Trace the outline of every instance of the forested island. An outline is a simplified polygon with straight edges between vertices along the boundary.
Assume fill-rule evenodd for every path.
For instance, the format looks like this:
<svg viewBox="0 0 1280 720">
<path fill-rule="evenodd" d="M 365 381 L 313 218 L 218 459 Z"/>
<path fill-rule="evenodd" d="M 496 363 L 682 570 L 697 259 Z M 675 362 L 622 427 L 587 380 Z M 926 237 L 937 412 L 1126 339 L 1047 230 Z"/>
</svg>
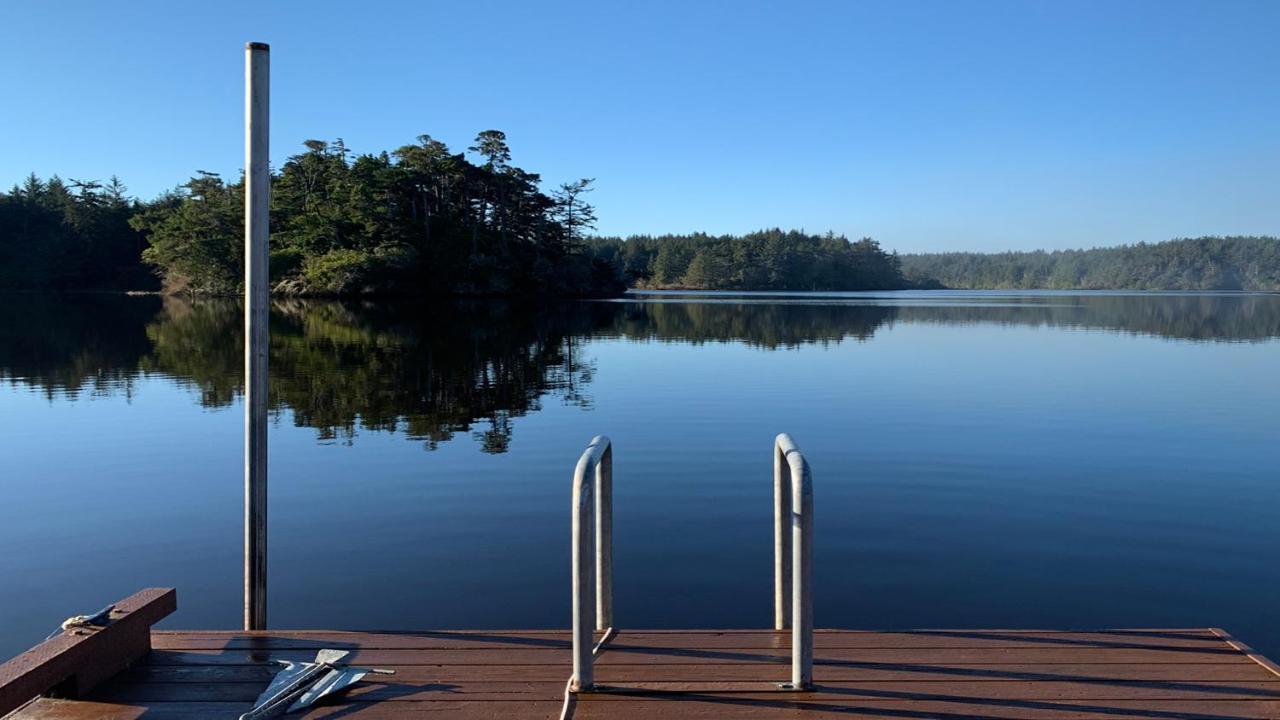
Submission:
<svg viewBox="0 0 1280 720">
<path fill-rule="evenodd" d="M 302 295 L 424 294 L 521 295 L 613 295 L 626 289 L 617 268 L 595 256 L 585 240 L 596 219 L 586 199 L 591 179 L 566 183 L 550 193 L 540 190 L 540 177 L 513 164 L 505 135 L 497 130 L 481 131 L 467 153 L 456 153 L 428 135 L 388 153 L 353 155 L 343 142 L 310 141 L 273 174 L 271 200 L 271 276 L 274 293 Z M 185 184 L 149 202 L 128 198 L 123 183 L 30 178 L 0 196 L 0 286 L 9 289 L 68 289 L 163 290 L 173 293 L 232 294 L 240 288 L 243 256 L 244 178 L 229 181 L 213 173 L 200 172 Z"/>
<path fill-rule="evenodd" d="M 955 288 L 1197 290 L 1280 290 L 1280 241 L 1273 237 L 1210 237 L 1085 250 L 898 255 L 872 239 L 771 229 L 742 235 L 593 236 L 596 212 L 588 200 L 593 180 L 580 179 L 544 193 L 539 175 L 515 166 L 504 132 L 486 129 L 460 154 L 427 135 L 392 151 L 354 155 L 342 141 L 309 140 L 273 174 L 271 204 L 271 275 L 274 294 L 304 296 L 420 295 L 608 297 L 632 288 L 665 289 L 831 291 Z M 233 181 L 199 171 L 194 178 L 152 200 L 134 199 L 116 176 L 104 182 L 30 176 L 0 195 L 0 291 L 161 291 L 173 294 L 232 295 L 241 289 L 243 239 L 243 177 Z"/>
<path fill-rule="evenodd" d="M 587 296 L 618 295 L 629 286 L 704 289 L 854 290 L 908 288 L 897 259 L 872 240 L 769 230 L 738 237 L 704 235 L 619 238 L 589 237 L 595 226 L 591 179 L 581 179 L 544 194 L 539 176 L 514 165 L 502 131 L 481 131 L 466 153 L 456 153 L 428 135 L 388 153 L 353 155 L 342 141 L 310 140 L 273 175 L 271 202 L 271 273 L 273 292 L 283 295 L 520 295 Z M 161 290 L 171 293 L 230 295 L 240 290 L 243 246 L 243 177 L 231 182 L 214 173 L 200 172 L 183 185 L 148 202 L 128 197 L 124 184 L 114 176 L 107 182 L 29 178 L 0 196 L 0 288 L 12 290 Z"/>
</svg>

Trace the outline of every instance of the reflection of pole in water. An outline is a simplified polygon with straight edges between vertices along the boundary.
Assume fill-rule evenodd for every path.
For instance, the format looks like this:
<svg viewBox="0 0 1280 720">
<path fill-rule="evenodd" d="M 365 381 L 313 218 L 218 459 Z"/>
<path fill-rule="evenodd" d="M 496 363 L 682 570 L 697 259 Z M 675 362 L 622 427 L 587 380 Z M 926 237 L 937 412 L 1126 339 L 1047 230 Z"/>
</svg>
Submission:
<svg viewBox="0 0 1280 720">
<path fill-rule="evenodd" d="M 245 490 L 244 629 L 249 630 L 265 629 L 266 625 L 267 495 L 267 436 L 266 403 L 268 384 L 268 222 L 270 182 L 268 133 L 269 123 L 269 45 L 249 42 L 246 46 L 245 131 L 245 305 L 244 328 L 245 356 Z"/>
</svg>

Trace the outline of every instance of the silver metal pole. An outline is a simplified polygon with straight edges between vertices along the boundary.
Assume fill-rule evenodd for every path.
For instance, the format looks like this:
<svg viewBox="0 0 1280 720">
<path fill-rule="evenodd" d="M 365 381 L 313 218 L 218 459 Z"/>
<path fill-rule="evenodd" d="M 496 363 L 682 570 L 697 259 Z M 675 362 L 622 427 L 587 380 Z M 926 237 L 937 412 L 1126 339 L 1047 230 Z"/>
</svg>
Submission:
<svg viewBox="0 0 1280 720">
<path fill-rule="evenodd" d="M 773 450 L 774 470 L 774 615 L 775 630 L 787 629 L 790 620 L 791 556 L 790 489 L 789 468 L 784 447 L 794 448 L 794 444 L 788 435 L 782 434 L 776 438 Z"/>
<path fill-rule="evenodd" d="M 244 629 L 249 630 L 265 629 L 267 622 L 266 602 L 267 564 L 267 429 L 266 406 L 268 386 L 268 224 L 270 183 L 269 166 L 269 45 L 261 43 L 247 43 L 245 53 L 245 148 L 245 219 L 244 278 L 245 300 L 244 332 L 245 348 L 245 468 Z"/>
<path fill-rule="evenodd" d="M 592 658 L 595 601 L 591 596 L 595 588 L 593 583 L 594 563 L 587 555 L 595 551 L 593 494 L 591 477 L 595 460 L 590 446 L 583 454 L 576 466 L 573 480 L 571 505 L 572 565 L 572 657 L 573 669 L 570 687 L 571 692 L 589 691 L 593 686 L 593 671 Z"/>
<path fill-rule="evenodd" d="M 612 549 L 613 504 L 612 499 L 612 479 L 613 469 L 611 444 L 607 438 L 599 436 L 592 440 L 592 445 L 603 444 L 604 448 L 595 472 L 595 549 L 596 587 L 596 630 L 606 630 L 613 626 Z"/>
</svg>

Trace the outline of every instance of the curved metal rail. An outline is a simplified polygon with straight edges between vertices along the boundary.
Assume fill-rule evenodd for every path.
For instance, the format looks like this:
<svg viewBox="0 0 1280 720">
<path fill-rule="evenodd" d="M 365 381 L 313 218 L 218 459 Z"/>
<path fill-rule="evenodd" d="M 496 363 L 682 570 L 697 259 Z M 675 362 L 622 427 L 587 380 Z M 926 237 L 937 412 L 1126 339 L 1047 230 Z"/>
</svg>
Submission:
<svg viewBox="0 0 1280 720">
<path fill-rule="evenodd" d="M 593 631 L 610 629 L 613 623 L 612 564 L 612 452 L 610 439 L 605 436 L 596 436 L 580 457 L 574 472 L 572 496 L 573 672 L 569 685 L 572 693 L 593 690 Z"/>
<path fill-rule="evenodd" d="M 813 565 L 813 502 L 812 477 L 809 465 L 791 437 L 785 433 L 777 435 L 774 445 L 774 522 L 775 546 L 774 581 L 775 629 L 782 630 L 790 626 L 792 631 L 792 680 L 783 687 L 800 690 L 812 687 L 813 639 L 812 571 Z"/>
<path fill-rule="evenodd" d="M 612 587 L 612 446 L 607 436 L 596 436 L 580 457 L 574 472 L 571 504 L 572 514 L 572 597 L 573 619 L 572 640 L 573 672 L 568 687 L 570 693 L 594 691 L 593 658 L 593 631 L 613 628 Z M 789 434 L 779 434 L 774 442 L 775 552 L 775 629 L 792 628 L 792 680 L 779 686 L 787 690 L 802 690 L 812 688 L 813 644 L 812 572 L 813 564 L 813 502 L 812 477 L 808 463 Z"/>
</svg>

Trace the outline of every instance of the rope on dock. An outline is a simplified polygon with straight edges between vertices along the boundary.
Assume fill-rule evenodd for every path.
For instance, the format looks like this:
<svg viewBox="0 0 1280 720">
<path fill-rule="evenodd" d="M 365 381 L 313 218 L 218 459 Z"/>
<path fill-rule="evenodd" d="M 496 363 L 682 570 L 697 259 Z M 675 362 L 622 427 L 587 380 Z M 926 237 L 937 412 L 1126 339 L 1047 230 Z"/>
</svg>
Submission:
<svg viewBox="0 0 1280 720">
<path fill-rule="evenodd" d="M 570 720 L 573 714 L 573 710 L 576 704 L 576 694 L 571 691 L 573 680 L 572 676 L 567 680 L 564 693 L 564 701 L 559 720 Z M 599 654 L 604 647 L 616 634 L 615 627 L 608 627 L 601 638 L 592 649 L 592 653 L 593 657 Z"/>
<path fill-rule="evenodd" d="M 115 604 L 107 606 L 96 612 L 88 615 L 77 615 L 67 618 L 59 627 L 46 637 L 46 641 L 69 631 L 88 628 L 101 628 L 110 623 L 110 615 L 115 609 Z"/>
</svg>

